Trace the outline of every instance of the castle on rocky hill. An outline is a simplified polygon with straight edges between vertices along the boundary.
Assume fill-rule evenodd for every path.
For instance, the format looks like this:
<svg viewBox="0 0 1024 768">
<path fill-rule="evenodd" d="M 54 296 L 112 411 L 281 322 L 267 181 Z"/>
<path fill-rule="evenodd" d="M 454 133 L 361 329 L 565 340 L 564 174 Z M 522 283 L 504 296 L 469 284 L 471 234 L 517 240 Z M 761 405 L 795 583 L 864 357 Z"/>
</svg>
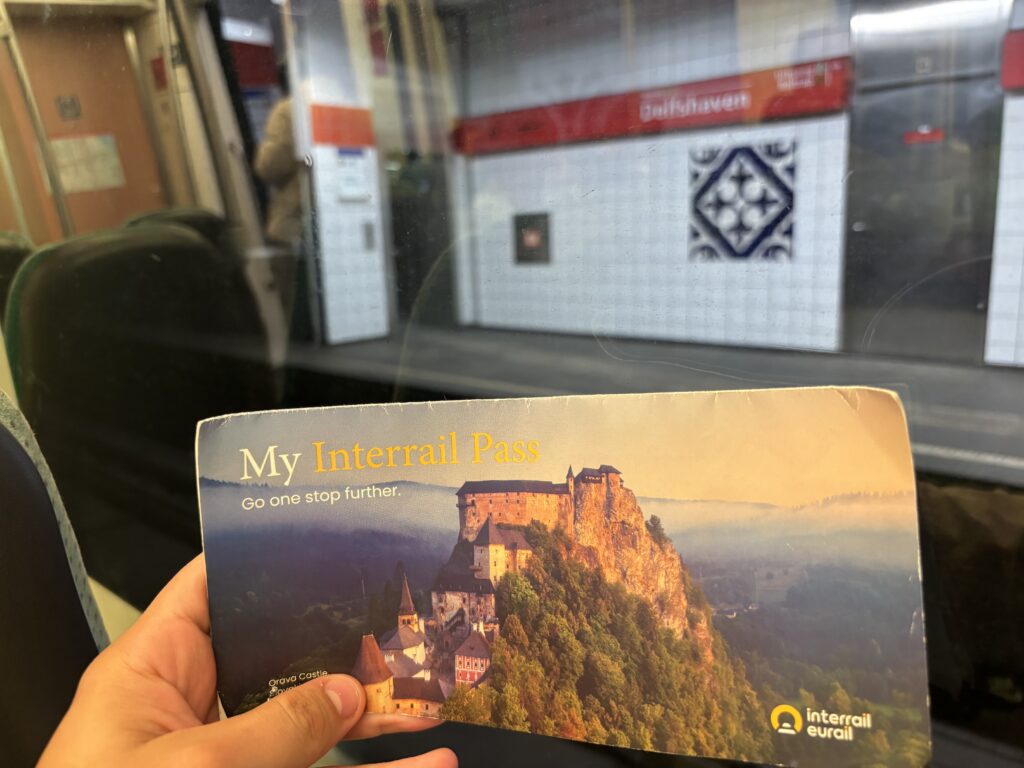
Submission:
<svg viewBox="0 0 1024 768">
<path fill-rule="evenodd" d="M 431 615 L 424 620 L 418 615 L 404 574 L 396 626 L 381 636 L 380 644 L 372 634 L 364 636 L 353 672 L 367 691 L 368 711 L 438 715 L 442 704 L 457 686 L 477 687 L 490 684 L 490 645 L 501 632 L 496 603 L 496 590 L 504 574 L 526 570 L 534 551 L 521 530 L 534 521 L 565 531 L 570 542 L 567 554 L 600 571 L 609 582 L 618 583 L 650 602 L 664 625 L 682 637 L 693 638 L 702 658 L 709 663 L 714 658 L 708 612 L 690 609 L 681 559 L 671 543 L 651 536 L 634 493 L 624 485 L 621 472 L 610 464 L 574 472 L 570 466 L 564 483 L 526 480 L 467 481 L 456 493 L 460 525 L 458 541 L 448 561 L 440 569 L 430 591 Z"/>
<path fill-rule="evenodd" d="M 493 480 L 465 482 L 457 492 L 461 540 L 473 541 L 486 521 L 513 526 L 527 526 L 533 520 L 539 521 L 551 529 L 558 528 L 571 532 L 575 523 L 575 491 L 580 484 L 604 484 L 616 488 L 624 487 L 621 472 L 613 466 L 602 465 L 596 469 L 585 468 L 576 475 L 569 466 L 564 483 L 528 480 Z"/>
</svg>

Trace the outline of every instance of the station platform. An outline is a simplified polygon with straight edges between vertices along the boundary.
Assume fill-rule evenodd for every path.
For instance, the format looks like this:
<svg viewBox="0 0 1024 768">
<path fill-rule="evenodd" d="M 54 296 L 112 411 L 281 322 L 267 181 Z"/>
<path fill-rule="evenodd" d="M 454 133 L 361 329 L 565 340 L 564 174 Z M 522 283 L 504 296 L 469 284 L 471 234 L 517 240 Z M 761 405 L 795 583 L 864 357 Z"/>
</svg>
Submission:
<svg viewBox="0 0 1024 768">
<path fill-rule="evenodd" d="M 513 397 L 636 392 L 687 391 L 793 386 L 862 385 L 890 388 L 901 394 L 907 413 L 916 465 L 922 471 L 1024 487 L 1024 370 L 991 366 L 974 366 L 872 356 L 742 348 L 471 328 L 445 328 L 404 325 L 389 338 L 329 347 L 292 344 L 288 360 L 289 372 L 306 404 L 326 404 L 333 388 L 343 380 L 391 390 L 390 400 Z M 333 401 L 342 402 L 340 389 Z"/>
</svg>

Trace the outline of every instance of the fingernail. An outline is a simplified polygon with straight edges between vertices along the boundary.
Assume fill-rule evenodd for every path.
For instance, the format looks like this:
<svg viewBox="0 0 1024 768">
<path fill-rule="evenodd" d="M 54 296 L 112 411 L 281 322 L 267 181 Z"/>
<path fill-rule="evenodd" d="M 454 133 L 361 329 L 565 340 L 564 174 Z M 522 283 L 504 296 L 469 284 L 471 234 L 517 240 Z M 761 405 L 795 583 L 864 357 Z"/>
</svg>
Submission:
<svg viewBox="0 0 1024 768">
<path fill-rule="evenodd" d="M 335 706 L 340 716 L 346 718 L 352 715 L 357 711 L 362 694 L 361 687 L 358 682 L 349 676 L 339 675 L 326 678 L 324 685 L 324 690 Z"/>
</svg>

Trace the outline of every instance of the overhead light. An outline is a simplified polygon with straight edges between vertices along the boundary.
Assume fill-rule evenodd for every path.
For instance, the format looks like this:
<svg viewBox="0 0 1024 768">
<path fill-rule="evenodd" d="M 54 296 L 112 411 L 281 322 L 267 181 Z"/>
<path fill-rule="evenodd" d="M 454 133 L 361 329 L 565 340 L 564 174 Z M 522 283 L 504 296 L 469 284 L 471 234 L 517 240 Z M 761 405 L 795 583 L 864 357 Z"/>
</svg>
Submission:
<svg viewBox="0 0 1024 768">
<path fill-rule="evenodd" d="M 1001 0 L 945 0 L 944 2 L 930 3 L 887 11 L 854 14 L 851 20 L 851 28 L 854 34 L 902 34 L 914 32 L 925 32 L 946 31 L 968 27 L 986 27 L 998 21 Z"/>
</svg>

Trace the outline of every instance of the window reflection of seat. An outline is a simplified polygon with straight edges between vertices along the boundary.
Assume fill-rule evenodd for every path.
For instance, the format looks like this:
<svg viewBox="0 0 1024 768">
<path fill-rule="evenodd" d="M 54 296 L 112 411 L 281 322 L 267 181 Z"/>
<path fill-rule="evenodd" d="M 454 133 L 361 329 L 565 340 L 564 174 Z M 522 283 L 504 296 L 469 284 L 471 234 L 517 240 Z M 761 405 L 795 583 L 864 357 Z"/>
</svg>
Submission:
<svg viewBox="0 0 1024 768">
<path fill-rule="evenodd" d="M 228 224 L 224 217 L 204 208 L 188 206 L 177 206 L 144 213 L 128 220 L 123 226 L 128 229 L 156 224 L 170 224 L 179 225 L 195 231 L 221 250 L 224 255 L 232 257 L 234 249 L 230 241 Z"/>
<path fill-rule="evenodd" d="M 0 324 L 1 324 L 6 305 L 8 292 L 14 276 L 22 262 L 32 253 L 33 246 L 26 238 L 19 234 L 8 232 L 0 232 Z"/>
<path fill-rule="evenodd" d="M 155 224 L 71 239 L 38 251 L 23 266 L 12 285 L 5 326 L 12 371 L 22 407 L 49 459 L 72 518 L 83 537 L 83 548 L 89 569 L 103 570 L 103 563 L 91 560 L 90 528 L 113 514 L 144 520 L 198 547 L 193 450 L 196 421 L 227 412 L 272 407 L 279 389 L 278 373 L 269 362 L 268 344 L 253 296 L 240 268 L 197 233 L 183 227 Z"/>
<path fill-rule="evenodd" d="M 174 206 L 145 213 L 127 220 L 123 226 L 126 230 L 145 226 L 173 224 L 188 228 L 199 234 L 216 247 L 226 261 L 244 274 L 256 296 L 265 325 L 280 326 L 278 338 L 270 344 L 279 348 L 273 359 L 279 363 L 283 361 L 288 321 L 293 309 L 296 254 L 278 245 L 259 248 L 244 248 L 236 238 L 238 233 L 224 216 L 204 208 L 193 206 Z"/>
</svg>

